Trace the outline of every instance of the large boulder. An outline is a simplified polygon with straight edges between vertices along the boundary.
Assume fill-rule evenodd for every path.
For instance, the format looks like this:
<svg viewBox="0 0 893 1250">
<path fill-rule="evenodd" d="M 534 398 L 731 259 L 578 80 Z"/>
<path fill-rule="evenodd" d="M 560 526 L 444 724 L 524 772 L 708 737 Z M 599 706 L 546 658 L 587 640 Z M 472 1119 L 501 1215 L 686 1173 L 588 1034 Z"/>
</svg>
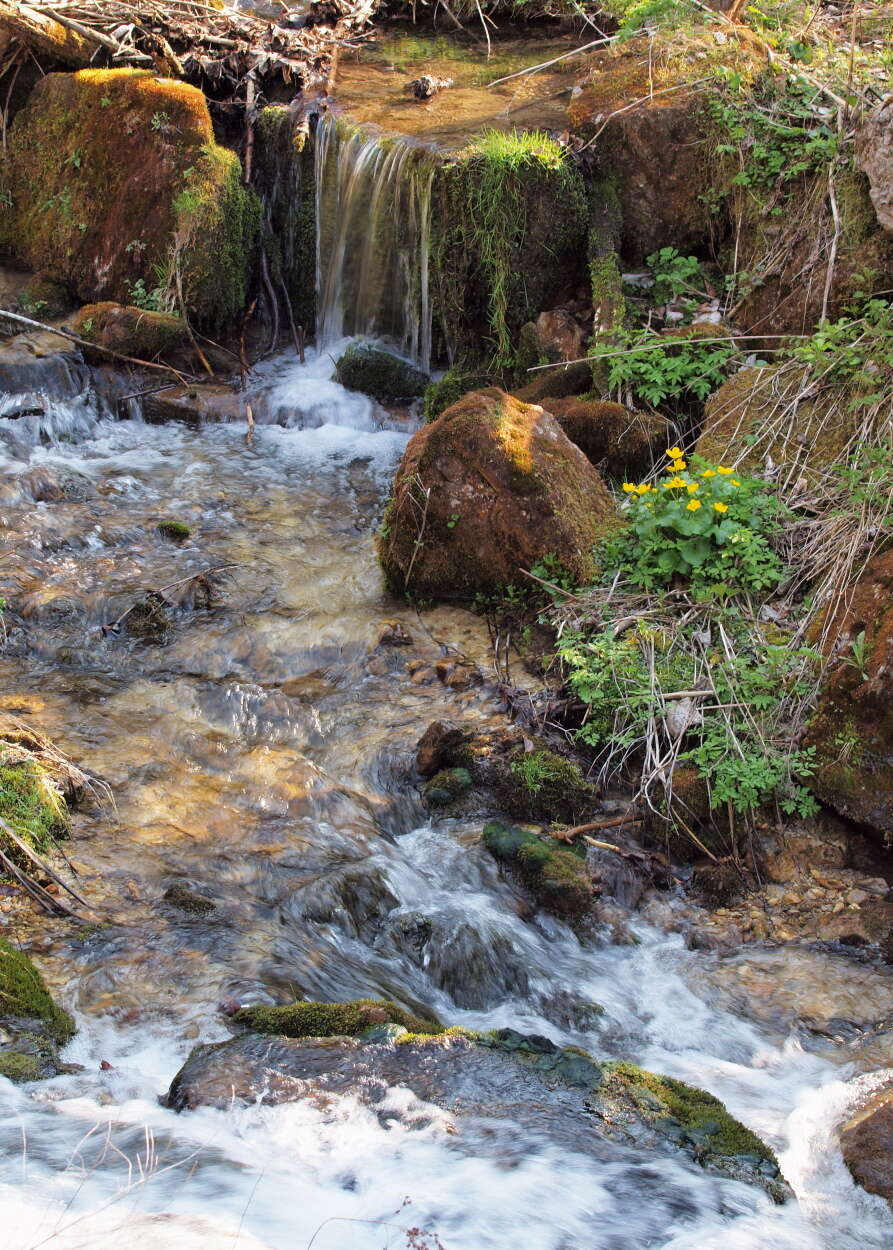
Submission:
<svg viewBox="0 0 893 1250">
<path fill-rule="evenodd" d="M 133 70 L 83 70 L 76 73 L 51 73 L 41 80 L 11 126 L 3 180 L 9 203 L 0 209 L 0 244 L 20 261 L 67 285 L 83 303 L 106 299 L 133 304 L 136 290 L 174 301 L 178 275 L 186 303 L 198 322 L 214 327 L 234 316 L 245 302 L 250 261 L 260 222 L 260 205 L 254 193 L 242 186 L 242 171 L 237 155 L 216 145 L 207 104 L 201 91 L 183 82 Z"/>
<path fill-rule="evenodd" d="M 347 1037 L 299 1038 L 249 1035 L 195 1049 L 174 1079 L 165 1102 L 178 1112 L 208 1105 L 228 1109 L 234 1101 L 272 1104 L 349 1094 L 373 1109 L 387 1110 L 389 1119 L 402 1116 L 389 1093 L 396 1086 L 443 1108 L 462 1125 L 462 1139 L 482 1153 L 498 1136 L 497 1127 L 504 1123 L 534 1151 L 545 1142 L 561 1150 L 619 1164 L 629 1157 L 629 1146 L 660 1155 L 675 1150 L 715 1174 L 762 1187 L 779 1203 L 790 1195 L 771 1149 L 727 1112 L 722 1103 L 701 1089 L 624 1064 L 601 1064 L 578 1048 L 561 1048 L 543 1035 L 527 1036 L 507 1027 L 483 1035 L 453 1028 L 425 1038 L 394 1025 L 381 1024 L 356 1040 Z M 406 1127 L 414 1127 L 410 1107 Z"/>
<path fill-rule="evenodd" d="M 893 1205 L 893 1087 L 888 1087 L 876 1093 L 853 1114 L 841 1129 L 840 1142 L 844 1160 L 855 1180 L 865 1189 L 886 1199 Z"/>
<path fill-rule="evenodd" d="M 88 341 L 121 354 L 149 361 L 170 354 L 188 343 L 186 324 L 182 319 L 171 314 L 122 305 L 110 300 L 86 305 L 78 311 L 73 320 L 74 331 Z"/>
<path fill-rule="evenodd" d="M 395 592 L 440 599 L 467 599 L 523 580 L 523 572 L 552 553 L 579 581 L 591 578 L 596 572 L 592 546 L 619 526 L 619 516 L 611 494 L 582 451 L 565 436 L 555 419 L 540 407 L 523 403 L 494 387 L 469 394 L 412 437 L 396 475 L 393 496 L 387 508 L 379 542 L 379 555 L 389 586 Z"/>
<path fill-rule="evenodd" d="M 871 200 L 879 223 L 886 231 L 893 231 L 893 96 L 887 96 L 868 118 L 857 138 L 857 164 L 868 178 Z"/>
<path fill-rule="evenodd" d="M 830 637 L 840 659 L 830 670 L 804 743 L 816 749 L 817 770 L 811 784 L 824 803 L 893 844 L 893 549 L 873 558 L 831 625 Z"/>
</svg>

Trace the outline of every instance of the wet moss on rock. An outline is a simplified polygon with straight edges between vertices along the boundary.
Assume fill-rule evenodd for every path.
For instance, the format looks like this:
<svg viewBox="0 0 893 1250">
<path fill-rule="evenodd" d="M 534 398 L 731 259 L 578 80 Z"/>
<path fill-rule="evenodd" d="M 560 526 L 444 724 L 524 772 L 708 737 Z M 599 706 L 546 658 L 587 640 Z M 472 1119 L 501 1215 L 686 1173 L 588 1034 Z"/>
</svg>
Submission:
<svg viewBox="0 0 893 1250">
<path fill-rule="evenodd" d="M 428 781 L 423 789 L 423 795 L 427 805 L 435 807 L 445 807 L 462 797 L 471 790 L 473 783 L 471 773 L 464 767 L 440 770 Z"/>
<path fill-rule="evenodd" d="M 179 544 L 185 542 L 190 536 L 191 532 L 189 526 L 182 522 L 170 519 L 158 523 L 156 530 L 160 536 L 172 542 Z"/>
<path fill-rule="evenodd" d="M 485 375 L 457 368 L 451 368 L 440 378 L 430 383 L 424 391 L 423 412 L 426 422 L 434 421 L 448 408 L 460 400 L 469 392 L 490 385 L 492 379 Z"/>
<path fill-rule="evenodd" d="M 48 772 L 35 760 L 16 758 L 16 752 L 4 751 L 0 746 L 0 816 L 26 841 L 38 851 L 46 851 L 55 839 L 68 836 L 70 829 L 70 820 L 64 798 Z M 15 847 L 8 849 L 14 857 Z"/>
<path fill-rule="evenodd" d="M 340 1036 L 357 1036 L 373 1026 L 388 1024 L 400 1025 L 411 1033 L 433 1034 L 442 1032 L 441 1024 L 433 1017 L 426 1019 L 409 1012 L 388 1000 L 362 999 L 343 1003 L 303 1002 L 282 1006 L 259 1006 L 240 1009 L 234 1016 L 235 1022 L 259 1033 L 296 1038 Z"/>
<path fill-rule="evenodd" d="M 382 402 L 411 400 L 420 396 L 424 393 L 429 381 L 428 376 L 403 359 L 381 349 L 362 344 L 352 344 L 336 363 L 336 380 L 349 390 L 358 391 Z"/>
<path fill-rule="evenodd" d="M 20 1032 L 31 1032 L 46 1036 L 59 1045 L 65 1044 L 73 1037 L 76 1030 L 72 1017 L 53 1000 L 39 971 L 27 955 L 13 947 L 5 938 L 0 938 L 0 1025 L 13 1028 Z"/>
<path fill-rule="evenodd" d="M 73 330 L 87 341 L 128 356 L 150 361 L 163 357 L 185 346 L 187 342 L 187 327 L 183 319 L 172 314 L 119 304 L 112 301 L 103 301 L 82 306 L 73 319 Z"/>
<path fill-rule="evenodd" d="M 583 859 L 572 851 L 551 845 L 532 832 L 500 821 L 491 821 L 483 829 L 483 841 L 486 849 L 499 861 L 518 876 L 529 889 L 543 909 L 567 918 L 578 918 L 585 914 L 592 902 L 592 885 Z"/>
<path fill-rule="evenodd" d="M 168 887 L 162 896 L 163 901 L 190 915 L 197 916 L 207 915 L 214 911 L 216 907 L 215 903 L 178 882 Z"/>
<path fill-rule="evenodd" d="M 572 761 L 547 748 L 540 748 L 529 752 L 523 749 L 514 751 L 503 765 L 497 766 L 495 788 L 501 804 L 509 814 L 521 819 L 552 821 L 571 821 L 595 803 L 599 793 L 585 778 L 579 766 Z"/>
</svg>

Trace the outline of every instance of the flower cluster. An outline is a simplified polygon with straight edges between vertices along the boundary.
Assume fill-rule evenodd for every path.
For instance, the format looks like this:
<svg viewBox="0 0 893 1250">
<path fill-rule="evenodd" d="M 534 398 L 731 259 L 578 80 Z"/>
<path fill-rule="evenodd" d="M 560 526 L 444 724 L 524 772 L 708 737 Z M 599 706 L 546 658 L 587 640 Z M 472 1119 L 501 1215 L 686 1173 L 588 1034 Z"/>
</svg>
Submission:
<svg viewBox="0 0 893 1250">
<path fill-rule="evenodd" d="M 615 566 L 624 570 L 634 583 L 648 588 L 668 585 L 680 577 L 699 593 L 722 595 L 769 589 L 780 581 L 783 569 L 768 540 L 777 527 L 778 501 L 766 484 L 756 479 L 736 476 L 735 468 L 698 459 L 690 466 L 681 447 L 673 446 L 666 452 L 668 464 L 662 477 L 653 482 L 625 482 L 622 489 L 629 499 L 626 509 L 630 524 L 624 535 L 625 551 L 620 544 L 612 555 Z"/>
<path fill-rule="evenodd" d="M 689 512 L 696 513 L 704 507 L 721 515 L 729 511 L 728 498 L 733 491 L 741 486 L 741 481 L 734 476 L 734 470 L 727 466 L 705 467 L 695 474 L 691 472 L 681 449 L 675 446 L 667 450 L 666 454 L 671 463 L 664 479 L 655 486 L 648 483 L 637 484 L 630 482 L 623 483 L 623 491 L 634 499 L 644 501 L 649 508 L 661 507 L 661 491 L 686 493 L 674 497 L 674 502 Z"/>
</svg>

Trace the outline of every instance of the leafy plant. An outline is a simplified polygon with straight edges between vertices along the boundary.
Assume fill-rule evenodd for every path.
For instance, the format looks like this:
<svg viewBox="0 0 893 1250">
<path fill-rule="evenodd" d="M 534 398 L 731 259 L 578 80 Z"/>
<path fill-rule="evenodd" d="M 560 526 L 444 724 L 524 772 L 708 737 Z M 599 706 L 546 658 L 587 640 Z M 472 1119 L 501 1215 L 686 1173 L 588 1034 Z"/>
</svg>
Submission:
<svg viewBox="0 0 893 1250">
<path fill-rule="evenodd" d="M 645 589 L 669 586 L 676 578 L 686 581 L 696 598 L 719 598 L 741 593 L 761 592 L 774 588 L 782 579 L 784 568 L 768 539 L 777 530 L 783 506 L 759 479 L 737 476 L 732 468 L 698 459 L 691 470 L 679 447 L 669 449 L 670 470 L 653 484 L 623 483 L 628 499 L 629 528 L 606 544 L 602 552 L 603 567 L 620 571 L 631 583 Z"/>
<path fill-rule="evenodd" d="M 660 334 L 648 328 L 630 330 L 621 328 L 613 333 L 614 345 L 607 352 L 599 343 L 592 351 L 593 358 L 607 361 L 609 386 L 628 390 L 633 396 L 656 407 L 668 401 L 705 400 L 725 379 L 730 363 L 738 353 L 731 341 L 714 337 L 685 337 Z"/>
<path fill-rule="evenodd" d="M 693 280 L 700 277 L 700 263 L 695 256 L 682 256 L 674 247 L 665 247 L 647 256 L 646 263 L 653 275 L 652 299 L 655 306 L 673 303 L 684 294 L 701 295 L 699 288 L 693 284 Z"/>
<path fill-rule="evenodd" d="M 160 285 L 150 289 L 143 278 L 139 278 L 133 281 L 126 280 L 129 301 L 134 306 L 149 311 L 165 311 L 167 306 L 166 290 Z"/>
<path fill-rule="evenodd" d="M 167 127 L 170 121 L 170 117 L 168 113 L 164 111 L 158 111 L 152 114 L 151 122 L 151 126 L 154 131 L 159 132 L 164 131 Z"/>
</svg>

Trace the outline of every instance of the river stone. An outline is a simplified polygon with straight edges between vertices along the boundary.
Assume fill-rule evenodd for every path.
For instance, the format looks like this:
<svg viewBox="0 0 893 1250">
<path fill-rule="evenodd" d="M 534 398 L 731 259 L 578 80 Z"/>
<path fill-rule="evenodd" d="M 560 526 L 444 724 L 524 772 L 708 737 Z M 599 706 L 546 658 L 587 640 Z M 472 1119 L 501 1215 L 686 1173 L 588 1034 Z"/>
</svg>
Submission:
<svg viewBox="0 0 893 1250">
<path fill-rule="evenodd" d="M 553 417 L 538 406 L 524 403 L 494 387 L 468 394 L 412 437 L 396 474 L 393 493 L 379 537 L 379 557 L 391 591 L 442 600 L 473 599 L 478 592 L 495 592 L 523 580 L 523 574 L 550 553 L 577 579 L 587 580 L 597 573 L 592 547 L 619 526 L 620 518 L 613 497 L 582 451 L 566 437 Z"/>
<path fill-rule="evenodd" d="M 893 1086 L 874 1094 L 842 1127 L 840 1139 L 844 1160 L 857 1183 L 870 1192 L 885 1198 L 893 1205 Z"/>
<path fill-rule="evenodd" d="M 340 1037 L 299 1039 L 250 1035 L 196 1048 L 174 1078 L 164 1102 L 177 1112 L 204 1106 L 230 1108 L 234 1102 L 274 1104 L 348 1094 L 392 1119 L 396 1113 L 388 1092 L 395 1086 L 406 1088 L 423 1101 L 446 1110 L 463 1125 L 458 1141 L 468 1143 L 482 1131 L 491 1135 L 502 1122 L 533 1140 L 548 1141 L 561 1149 L 609 1160 L 629 1157 L 628 1150 L 680 1151 L 709 1171 L 764 1188 L 778 1202 L 790 1196 L 769 1150 L 728 1115 L 720 1103 L 701 1091 L 621 1064 L 609 1071 L 581 1050 L 559 1047 L 547 1038 L 504 1028 L 482 1036 L 455 1029 L 424 1039 L 386 1029 L 380 1042 Z M 660 1091 L 670 1088 L 694 1107 L 717 1110 L 694 1125 L 679 1120 Z M 732 1128 L 747 1149 L 734 1155 L 717 1148 L 722 1133 Z M 419 1126 L 418 1107 L 411 1110 L 408 1127 Z"/>
</svg>

